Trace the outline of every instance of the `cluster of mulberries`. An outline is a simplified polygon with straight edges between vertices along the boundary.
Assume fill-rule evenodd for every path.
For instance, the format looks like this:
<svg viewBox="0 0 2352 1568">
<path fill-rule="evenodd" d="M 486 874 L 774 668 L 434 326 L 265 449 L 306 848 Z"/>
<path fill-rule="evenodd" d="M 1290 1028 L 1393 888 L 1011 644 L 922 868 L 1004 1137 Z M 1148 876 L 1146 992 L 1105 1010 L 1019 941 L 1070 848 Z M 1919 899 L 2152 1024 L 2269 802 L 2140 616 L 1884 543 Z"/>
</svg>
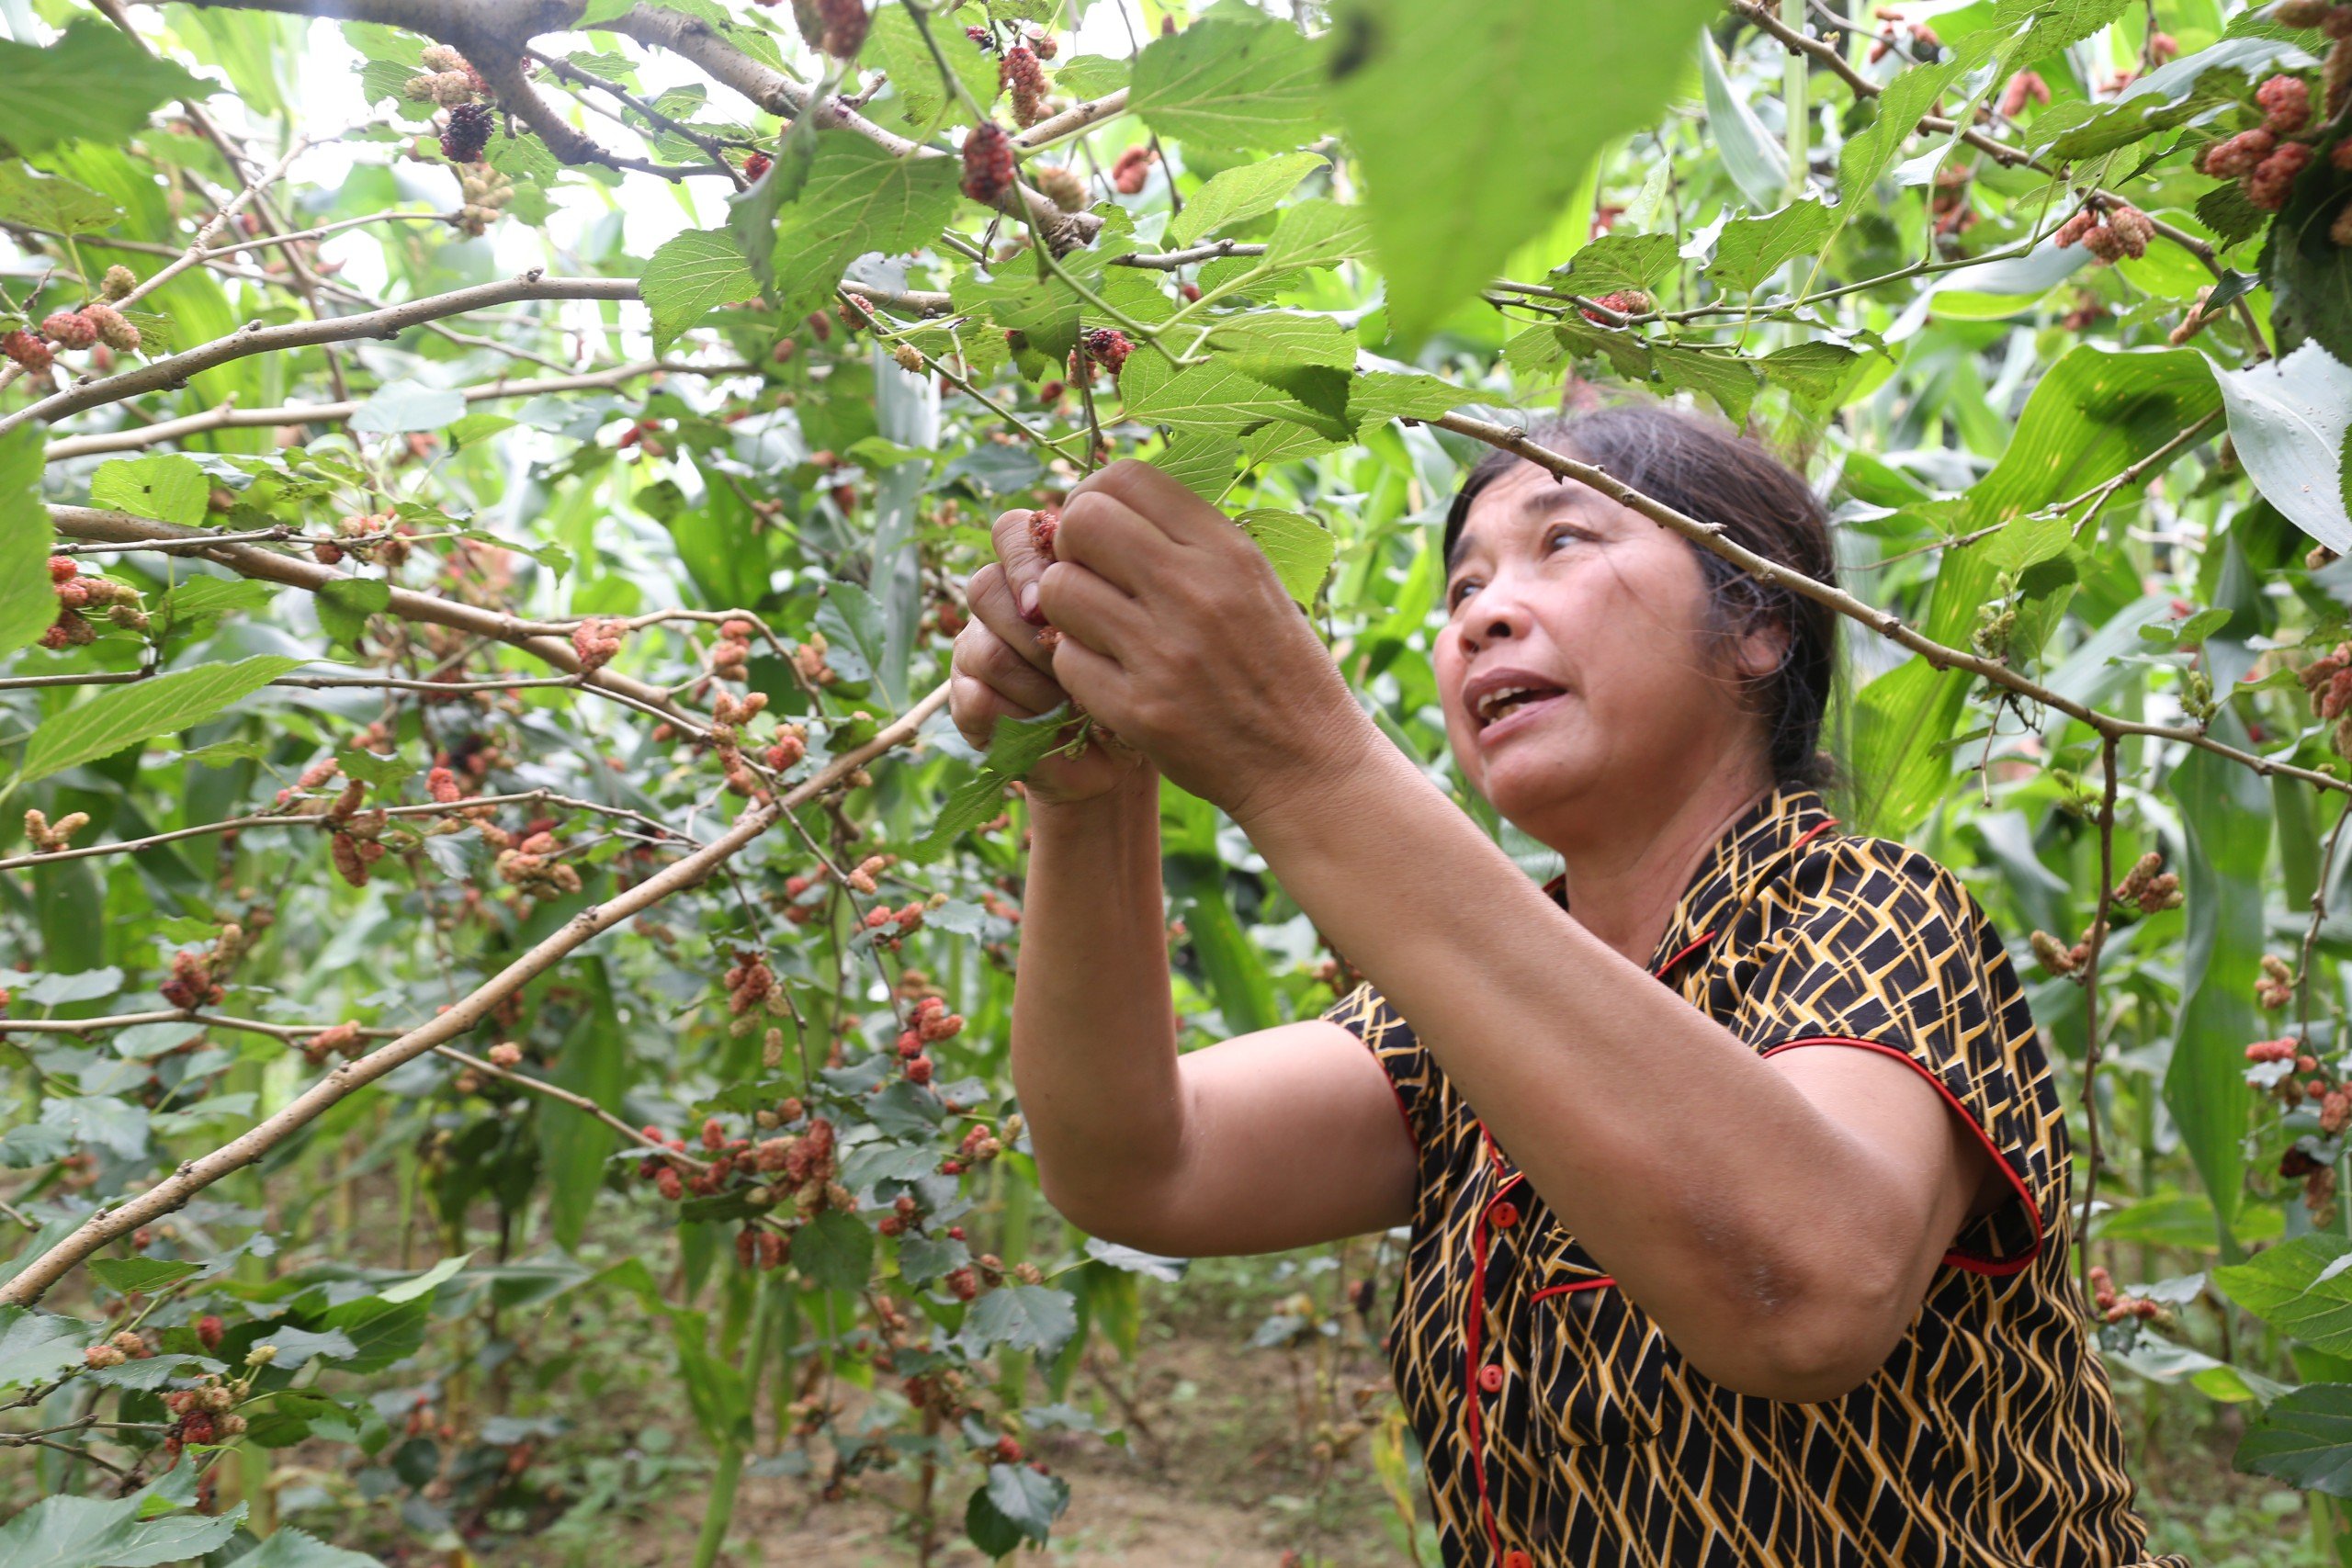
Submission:
<svg viewBox="0 0 2352 1568">
<path fill-rule="evenodd" d="M 2120 203 L 2100 210 L 2086 207 L 2067 220 L 2052 236 L 2054 245 L 2064 248 L 2079 243 L 2098 260 L 2106 265 L 2126 256 L 2136 259 L 2143 255 L 2155 232 L 2153 220 L 2135 207 Z"/>
<path fill-rule="evenodd" d="M 135 1330 L 124 1329 L 99 1344 L 86 1348 L 84 1353 L 84 1363 L 93 1370 L 119 1366 L 128 1360 L 148 1359 L 153 1355 L 153 1349 L 142 1335 Z"/>
<path fill-rule="evenodd" d="M 750 621 L 731 617 L 721 622 L 718 639 L 713 646 L 710 658 L 710 673 L 716 680 L 740 682 L 748 680 L 748 661 L 755 628 Z"/>
<path fill-rule="evenodd" d="M 366 1045 L 358 1025 L 347 1021 L 330 1026 L 303 1042 L 300 1047 L 306 1061 L 313 1066 L 322 1065 L 328 1057 L 338 1055 L 347 1058 L 356 1058 L 365 1053 Z"/>
<path fill-rule="evenodd" d="M 1637 289 L 1611 291 L 1594 299 L 1592 305 L 1623 317 L 1646 314 L 1655 308 L 1653 298 L 1645 291 Z M 1611 324 L 1592 310 L 1579 310 L 1586 319 L 1599 324 Z"/>
<path fill-rule="evenodd" d="M 1114 329 L 1096 328 L 1086 332 L 1083 341 L 1085 352 L 1090 360 L 1103 367 L 1115 378 L 1132 352 L 1134 345 L 1125 333 Z"/>
<path fill-rule="evenodd" d="M 481 161 L 494 125 L 494 115 L 486 106 L 466 102 L 451 109 L 440 140 L 441 150 L 447 160 L 459 164 L 469 164 Z"/>
<path fill-rule="evenodd" d="M 2285 1009 L 2293 999 L 2297 980 L 2294 971 L 2277 955 L 2266 953 L 2261 959 L 2260 971 L 2255 988 L 2257 1005 L 2268 1011 Z"/>
<path fill-rule="evenodd" d="M 2299 671 L 2299 680 L 2309 697 L 2315 714 L 2321 720 L 2333 723 L 2332 743 L 2338 754 L 2352 758 L 2352 642 L 2345 642 Z"/>
<path fill-rule="evenodd" d="M 796 21 L 804 39 L 813 48 L 840 60 L 855 59 L 865 40 L 870 22 L 862 0 L 792 0 Z M 763 4 L 773 4 L 775 0 L 763 0 Z"/>
<path fill-rule="evenodd" d="M 1149 145 L 1136 145 L 1124 150 L 1115 160 L 1111 171 L 1111 178 L 1114 188 L 1123 195 L 1136 195 L 1142 191 L 1148 178 L 1150 169 L 1159 160 L 1159 152 Z"/>
<path fill-rule="evenodd" d="M 581 892 L 582 883 L 576 867 L 557 858 L 561 849 L 550 832 L 531 833 L 511 847 L 501 851 L 493 863 L 497 874 L 526 897 L 549 897 Z"/>
<path fill-rule="evenodd" d="M 2245 1076 L 2247 1084 L 2277 1100 L 2284 1109 L 2292 1110 L 2309 1100 L 2316 1104 L 2321 1133 L 2329 1138 L 2340 1134 L 2352 1121 L 2352 1092 L 2303 1044 L 2291 1036 L 2254 1042 L 2245 1048 L 2245 1058 L 2250 1065 Z"/>
<path fill-rule="evenodd" d="M 1867 63 L 1875 64 L 1895 50 L 1900 39 L 1907 35 L 1911 57 L 1923 62 L 1935 61 L 1940 49 L 1940 39 L 1927 23 L 1906 19 L 1895 6 L 1879 6 L 1873 14 L 1883 24 L 1867 55 Z"/>
<path fill-rule="evenodd" d="M 2013 118 L 2021 113 L 2029 102 L 2043 106 L 2052 103 L 2052 92 L 2046 81 L 2036 72 L 2025 70 L 2015 73 L 2005 84 L 1998 104 L 1999 113 L 2006 118 Z"/>
<path fill-rule="evenodd" d="M 470 236 L 479 237 L 500 218 L 515 195 L 514 186 L 506 175 L 484 164 L 461 160 L 461 203 L 456 227 Z"/>
<path fill-rule="evenodd" d="M 97 634 L 85 618 L 85 612 L 102 612 L 111 624 L 136 631 L 146 630 L 149 617 L 139 608 L 140 592 L 101 576 L 84 576 L 72 557 L 51 557 L 48 570 L 59 606 L 57 617 L 40 639 L 42 647 L 54 650 L 95 642 Z"/>
<path fill-rule="evenodd" d="M 25 837 L 33 849 L 40 852 L 53 852 L 69 848 L 73 835 L 90 822 L 88 813 L 77 811 L 67 814 L 51 823 L 42 810 L 29 807 L 24 814 Z"/>
<path fill-rule="evenodd" d="M 745 178 L 753 184 L 763 178 L 772 166 L 773 161 L 769 155 L 759 152 L 752 152 L 746 156 L 742 168 Z"/>
<path fill-rule="evenodd" d="M 171 976 L 159 988 L 163 998 L 175 1009 L 191 1010 L 220 1001 L 225 993 L 214 977 L 210 954 L 184 948 L 174 954 L 170 966 Z"/>
<path fill-rule="evenodd" d="M 2111 891 L 2114 903 L 2135 905 L 2143 914 L 2153 914 L 2181 907 L 2183 897 L 2177 874 L 2163 871 L 2164 857 L 2160 852 L 2149 851 L 2141 856 L 2122 881 Z"/>
<path fill-rule="evenodd" d="M 1000 84 L 1009 91 L 1017 124 L 1026 128 L 1034 125 L 1045 116 L 1044 102 L 1047 85 L 1038 54 L 1025 43 L 1015 45 L 1004 52 L 1000 64 Z"/>
<path fill-rule="evenodd" d="M 796 646 L 791 657 L 791 663 L 803 681 L 813 686 L 823 687 L 834 684 L 840 678 L 839 673 L 827 662 L 828 642 L 821 632 L 812 630 L 807 642 Z"/>
<path fill-rule="evenodd" d="M 1085 180 L 1073 171 L 1063 165 L 1037 165 L 1032 169 L 1032 180 L 1037 189 L 1063 211 L 1074 213 L 1086 210 L 1090 195 Z"/>
<path fill-rule="evenodd" d="M 406 80 L 403 85 L 404 95 L 412 100 L 432 102 L 450 109 L 472 105 L 477 95 L 487 92 L 487 83 L 456 49 L 438 43 L 426 46 L 420 55 L 421 73 Z"/>
<path fill-rule="evenodd" d="M 963 170 L 961 187 L 965 195 L 984 206 L 999 206 L 1015 186 L 1015 160 L 1010 134 L 992 121 L 987 121 L 972 129 L 964 139 L 961 149 Z"/>
<path fill-rule="evenodd" d="M 609 617 L 591 617 L 582 621 L 572 632 L 571 640 L 582 671 L 586 672 L 603 668 L 618 653 L 627 626 L 625 620 Z"/>
<path fill-rule="evenodd" d="M 2110 1273 L 2104 1267 L 2094 1265 L 2087 1271 L 2094 1293 L 2094 1304 L 2108 1324 L 2119 1324 L 2126 1319 L 2151 1320 L 2165 1315 L 2160 1303 L 2147 1297 L 2120 1292 L 2115 1289 Z"/>
</svg>

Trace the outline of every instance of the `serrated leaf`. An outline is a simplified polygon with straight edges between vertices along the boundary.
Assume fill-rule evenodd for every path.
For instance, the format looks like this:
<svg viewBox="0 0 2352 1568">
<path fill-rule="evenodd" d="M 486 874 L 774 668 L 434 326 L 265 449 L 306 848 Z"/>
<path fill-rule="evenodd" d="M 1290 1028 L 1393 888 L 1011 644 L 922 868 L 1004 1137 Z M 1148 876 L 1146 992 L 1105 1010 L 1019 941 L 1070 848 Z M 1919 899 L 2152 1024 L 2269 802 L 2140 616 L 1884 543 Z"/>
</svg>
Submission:
<svg viewBox="0 0 2352 1568">
<path fill-rule="evenodd" d="M 2286 355 L 2237 370 L 2214 369 L 2227 414 L 2230 437 L 2255 487 L 2278 512 L 2314 539 L 2341 554 L 2352 554 L 2352 514 L 2346 509 L 2342 453 L 2352 427 L 2352 369 L 2340 362 L 2315 338 Z"/>
<path fill-rule="evenodd" d="M 882 65 L 895 89 L 897 127 L 922 138 L 934 130 L 944 114 L 957 101 L 944 83 L 938 62 L 923 42 L 911 18 L 902 6 L 884 6 L 874 16 L 864 54 Z M 984 108 L 993 103 L 1001 89 L 999 56 L 961 38 L 958 28 L 943 22 L 933 29 L 942 52 L 967 95 Z"/>
<path fill-rule="evenodd" d="M 648 261 L 640 279 L 641 296 L 650 313 L 656 354 L 666 354 L 682 333 L 699 322 L 717 306 L 755 297 L 759 287 L 733 235 L 726 231 L 684 231 L 663 243 Z"/>
<path fill-rule="evenodd" d="M 0 218 L 70 234 L 102 232 L 120 219 L 123 211 L 112 199 L 72 180 L 43 175 L 20 162 L 0 164 Z"/>
<path fill-rule="evenodd" d="M 1051 1525 L 1068 1506 L 1070 1489 L 1059 1477 L 1042 1474 L 1023 1465 L 991 1463 L 986 1491 L 987 1499 L 998 1514 L 1031 1540 L 1042 1543 L 1049 1537 Z"/>
<path fill-rule="evenodd" d="M 203 1272 L 202 1266 L 183 1260 L 140 1258 L 95 1258 L 86 1266 L 90 1274 L 105 1286 L 123 1295 L 135 1292 L 151 1293 Z"/>
<path fill-rule="evenodd" d="M 989 750 L 977 775 L 954 790 L 929 831 L 907 854 L 917 864 L 929 863 L 966 832 L 1000 812 L 1005 785 L 1022 777 L 1060 742 L 1060 732 L 1072 721 L 1067 703 L 1026 719 L 1000 718 L 990 737 Z"/>
<path fill-rule="evenodd" d="M 113 459 L 102 465 L 91 479 L 91 502 L 94 507 L 122 512 L 185 526 L 198 524 L 204 518 L 209 485 L 201 468 L 191 458 L 175 454 L 128 459 Z"/>
<path fill-rule="evenodd" d="M 1417 346 L 1445 315 L 1474 296 L 1517 248 L 1546 232 L 1567 207 L 1602 144 L 1649 123 L 1679 83 L 1688 59 L 1685 43 L 1717 9 L 1709 0 L 1666 0 L 1634 7 L 1611 0 L 1492 0 L 1468 6 L 1430 6 L 1424 0 L 1354 0 L 1334 7 L 1329 97 L 1364 172 L 1373 231 L 1387 281 L 1392 334 Z"/>
<path fill-rule="evenodd" d="M 1319 365 L 1346 368 L 1353 366 L 1357 347 L 1354 330 L 1329 317 L 1295 311 L 1261 311 L 1217 319 L 1208 335 L 1207 347 L 1214 353 L 1229 356 L 1235 364 L 1254 367 L 1273 365 Z"/>
<path fill-rule="evenodd" d="M 334 579 L 322 584 L 312 601 L 321 625 L 336 642 L 356 648 L 364 637 L 368 617 L 387 608 L 390 601 L 390 584 L 377 579 L 353 577 Z"/>
<path fill-rule="evenodd" d="M 1287 593 L 1303 605 L 1311 606 L 1336 554 L 1336 540 L 1330 532 L 1298 513 L 1272 509 L 1245 511 L 1235 519 L 1270 559 Z"/>
<path fill-rule="evenodd" d="M 1870 124 L 1849 139 L 1840 152 L 1838 183 L 1840 208 L 1850 213 L 1868 200 L 1871 189 L 1893 164 L 1920 118 L 1956 79 L 1982 63 L 2005 39 L 1996 28 L 1988 28 L 1969 35 L 1937 62 L 1909 66 L 1893 78 L 1874 102 L 1874 115 Z"/>
<path fill-rule="evenodd" d="M 1310 138 L 1316 128 L 1322 41 L 1306 38 L 1287 22 L 1235 18 L 1199 21 L 1174 35 L 1154 39 L 1136 56 L 1126 108 L 1164 136 L 1222 151 L 1239 148 L 1284 150 Z"/>
<path fill-rule="evenodd" d="M 0 1306 L 0 1390 L 48 1382 L 65 1368 L 82 1363 L 82 1349 L 97 1340 L 90 1326 L 74 1320 L 13 1305 Z"/>
<path fill-rule="evenodd" d="M 1792 257 L 1818 254 L 1839 227 L 1839 214 L 1821 202 L 1809 198 L 1792 202 L 1777 211 L 1759 218 L 1735 220 L 1724 224 L 1719 233 L 1714 258 L 1707 267 L 1708 274 L 1731 293 L 1748 293 Z"/>
<path fill-rule="evenodd" d="M 2239 1470 L 2272 1476 L 2300 1489 L 2352 1499 L 2352 1384 L 2324 1382 L 2295 1388 L 2274 1401 L 2248 1427 L 2233 1459 Z"/>
<path fill-rule="evenodd" d="M 463 416 L 467 406 L 462 393 L 456 389 L 428 387 L 403 378 L 383 385 L 354 412 L 347 422 L 351 429 L 368 434 L 381 434 L 439 431 Z"/>
<path fill-rule="evenodd" d="M 298 1529 L 285 1526 L 267 1538 L 254 1551 L 234 1560 L 229 1568 L 385 1568 L 379 1558 L 367 1554 L 332 1546 Z M 283 1395 L 270 1402 L 272 1405 L 283 1404 Z"/>
<path fill-rule="evenodd" d="M 44 442 L 39 429 L 31 425 L 21 425 L 0 435 L 0 658 L 5 658 L 36 642 L 55 622 L 61 608 L 45 564 L 53 535 L 46 507 L 40 502 L 40 487 L 44 457 Z"/>
<path fill-rule="evenodd" d="M 224 1544 L 243 1522 L 247 1506 L 242 1502 L 217 1517 L 175 1514 L 154 1518 L 142 1518 L 148 1494 L 118 1499 L 58 1495 L 42 1499 L 0 1527 L 0 1560 L 12 1568 L 147 1568 L 198 1558 Z"/>
<path fill-rule="evenodd" d="M 1076 1330 L 1075 1299 L 1068 1292 L 1048 1287 L 1008 1283 L 982 1296 L 968 1312 L 961 1336 L 975 1355 L 1002 1345 L 1051 1356 Z"/>
<path fill-rule="evenodd" d="M 871 1276 L 876 1241 L 874 1231 L 852 1216 L 828 1209 L 793 1233 L 789 1263 L 806 1281 L 819 1289 L 853 1291 L 864 1288 Z"/>
<path fill-rule="evenodd" d="M 1627 289 L 1651 290 L 1676 269 L 1679 247 L 1672 235 L 1611 232 L 1589 241 L 1568 262 L 1554 269 L 1552 275 L 1588 298 Z"/>
<path fill-rule="evenodd" d="M 217 90 L 216 85 L 192 75 L 175 63 L 150 53 L 138 40 L 96 16 L 74 16 L 60 37 L 44 46 L 0 40 L 0 76 L 10 87 L 0 98 L 0 145 L 27 157 L 74 140 L 119 146 L 145 126 L 153 109 L 174 99 L 203 99 Z"/>
<path fill-rule="evenodd" d="M 949 158 L 896 157 L 865 138 L 845 130 L 820 132 L 815 158 L 798 198 L 778 212 L 772 260 L 777 297 L 788 310 L 829 295 L 850 262 L 869 252 L 890 254 L 919 248 L 934 241 L 952 216 L 959 197 L 960 164 Z"/>
<path fill-rule="evenodd" d="M 1183 211 L 1170 221 L 1166 239 L 1170 247 L 1186 247 L 1230 224 L 1241 222 L 1273 210 L 1298 183 L 1329 161 L 1311 152 L 1292 152 L 1227 169 L 1215 175 L 1185 202 Z"/>
<path fill-rule="evenodd" d="M 1293 397 L 1229 360 L 1218 359 L 1185 369 L 1140 398 L 1130 398 L 1125 405 L 1127 417 L 1143 423 L 1160 424 L 1170 429 L 1225 433 L 1236 432 L 1268 420 L 1308 417 L 1308 411 Z"/>
</svg>

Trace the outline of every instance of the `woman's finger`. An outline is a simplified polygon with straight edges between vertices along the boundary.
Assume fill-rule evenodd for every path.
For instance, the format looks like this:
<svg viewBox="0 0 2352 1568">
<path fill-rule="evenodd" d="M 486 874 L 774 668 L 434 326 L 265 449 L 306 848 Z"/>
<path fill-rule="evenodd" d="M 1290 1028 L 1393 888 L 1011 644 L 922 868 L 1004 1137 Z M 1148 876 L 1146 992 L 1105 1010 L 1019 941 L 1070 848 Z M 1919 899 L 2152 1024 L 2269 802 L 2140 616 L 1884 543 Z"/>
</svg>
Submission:
<svg viewBox="0 0 2352 1568">
<path fill-rule="evenodd" d="M 950 713 L 961 735 L 974 750 L 985 752 L 1000 718 L 1032 718 L 1037 710 L 1026 710 L 975 676 L 957 671 L 950 675 Z"/>
<path fill-rule="evenodd" d="M 967 600 L 976 622 L 986 626 L 1013 652 L 1050 678 L 1050 652 L 1039 639 L 1036 626 L 1020 616 L 1004 568 L 996 562 L 980 567 L 967 584 Z"/>
<path fill-rule="evenodd" d="M 995 551 L 1005 573 L 1016 615 L 1034 625 L 1044 625 L 1044 616 L 1037 607 L 1038 581 L 1048 559 L 1035 547 L 1030 526 L 1034 513 L 1023 508 L 1001 513 L 991 528 Z"/>
<path fill-rule="evenodd" d="M 1075 637 L 1098 652 L 1123 662 L 1150 638 L 1150 621 L 1141 604 L 1089 568 L 1073 562 L 1057 561 L 1041 576 L 1041 604 L 1052 625 L 1066 634 L 1064 641 Z"/>
<path fill-rule="evenodd" d="M 1029 661 L 984 624 L 975 620 L 957 634 L 952 665 L 955 671 L 978 680 L 1011 702 L 1028 705 L 1034 713 L 1046 711 L 1066 699 L 1066 694 L 1046 671 Z"/>
<path fill-rule="evenodd" d="M 1152 523 L 1110 492 L 1092 492 L 1073 499 L 1064 510 L 1055 540 L 1054 559 L 1084 565 L 1131 596 L 1142 596 L 1154 585 L 1186 569 L 1185 549 Z"/>
</svg>

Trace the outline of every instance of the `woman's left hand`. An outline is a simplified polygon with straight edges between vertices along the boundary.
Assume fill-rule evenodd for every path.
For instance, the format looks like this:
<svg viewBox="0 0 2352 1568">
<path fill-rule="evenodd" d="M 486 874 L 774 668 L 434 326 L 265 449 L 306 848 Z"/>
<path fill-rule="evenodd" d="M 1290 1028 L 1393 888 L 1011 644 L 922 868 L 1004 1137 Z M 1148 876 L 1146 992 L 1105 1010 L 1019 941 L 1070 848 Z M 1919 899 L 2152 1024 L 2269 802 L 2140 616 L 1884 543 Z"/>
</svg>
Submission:
<svg viewBox="0 0 2352 1568">
<path fill-rule="evenodd" d="M 1242 821 L 1322 784 L 1376 733 L 1267 558 L 1238 525 L 1166 473 L 1140 461 L 1123 459 L 1074 486 L 1062 509 L 1052 561 L 1012 587 L 1025 617 L 1050 622 L 1064 634 L 1052 655 L 1054 678 L 1110 730 L 1145 753 L 1170 779 Z"/>
</svg>

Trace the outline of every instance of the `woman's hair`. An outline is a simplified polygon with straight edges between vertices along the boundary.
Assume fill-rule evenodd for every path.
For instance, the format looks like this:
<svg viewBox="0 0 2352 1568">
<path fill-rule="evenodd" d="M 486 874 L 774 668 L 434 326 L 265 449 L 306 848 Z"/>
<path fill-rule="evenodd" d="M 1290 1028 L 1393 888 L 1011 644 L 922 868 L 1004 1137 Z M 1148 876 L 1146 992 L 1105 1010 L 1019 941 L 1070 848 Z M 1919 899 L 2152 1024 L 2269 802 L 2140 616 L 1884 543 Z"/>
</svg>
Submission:
<svg viewBox="0 0 2352 1568">
<path fill-rule="evenodd" d="M 1722 526 L 1724 536 L 1758 556 L 1834 587 L 1835 558 L 1824 508 L 1803 479 L 1757 444 L 1700 418 L 1655 405 L 1626 404 L 1544 424 L 1529 433 L 1533 443 L 1602 468 L 1613 478 L 1688 516 Z M 1753 577 L 1691 540 L 1709 600 L 1708 632 L 1720 654 L 1758 626 L 1778 622 L 1788 632 L 1778 668 L 1746 682 L 1742 699 L 1765 720 L 1770 764 L 1777 783 L 1827 788 L 1838 779 L 1837 761 L 1818 746 L 1838 663 L 1839 615 L 1822 604 Z M 1476 495 L 1523 460 L 1497 448 L 1473 467 L 1452 502 L 1443 539 L 1449 572 L 1462 530 Z"/>
</svg>

